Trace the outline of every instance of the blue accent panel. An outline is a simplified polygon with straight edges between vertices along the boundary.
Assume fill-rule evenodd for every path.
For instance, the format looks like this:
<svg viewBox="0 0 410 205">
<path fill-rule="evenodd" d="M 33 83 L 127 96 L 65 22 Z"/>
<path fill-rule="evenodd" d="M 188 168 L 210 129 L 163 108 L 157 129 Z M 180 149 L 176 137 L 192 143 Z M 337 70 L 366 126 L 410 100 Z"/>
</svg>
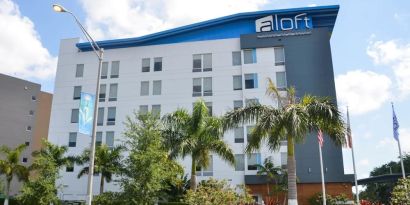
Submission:
<svg viewBox="0 0 410 205">
<path fill-rule="evenodd" d="M 283 16 L 305 13 L 311 18 L 312 27 L 314 28 L 327 27 L 330 33 L 332 31 L 335 23 L 339 8 L 338 4 L 330 6 L 323 6 L 298 8 L 275 10 L 271 10 L 252 12 L 240 13 L 206 21 L 193 24 L 172 29 L 139 37 L 100 41 L 97 42 L 99 46 L 105 49 L 111 49 L 142 46 L 176 43 L 222 39 L 233 38 L 239 38 L 241 34 L 255 33 L 255 20 L 266 16 L 275 14 Z M 77 43 L 76 46 L 82 51 L 91 51 L 92 49 L 89 43 Z"/>
</svg>

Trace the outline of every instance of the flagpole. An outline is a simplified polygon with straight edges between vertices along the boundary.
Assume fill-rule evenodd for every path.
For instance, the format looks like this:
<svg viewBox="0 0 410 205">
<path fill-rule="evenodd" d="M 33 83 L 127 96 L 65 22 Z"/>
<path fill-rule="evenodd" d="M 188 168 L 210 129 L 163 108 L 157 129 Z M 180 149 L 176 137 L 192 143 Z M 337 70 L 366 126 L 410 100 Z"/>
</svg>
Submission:
<svg viewBox="0 0 410 205">
<path fill-rule="evenodd" d="M 348 146 L 350 146 L 352 155 L 352 159 L 354 175 L 356 195 L 356 204 L 359 205 L 360 205 L 359 193 L 358 189 L 357 176 L 355 160 L 354 149 L 352 136 L 351 135 L 350 120 L 348 106 L 347 107 L 347 115 L 348 133 L 347 132 L 348 136 L 349 143 L 348 141 Z"/>
<path fill-rule="evenodd" d="M 395 113 L 394 108 L 393 102 L 391 102 L 393 114 L 393 133 L 394 137 L 396 140 L 398 144 L 399 152 L 400 159 L 401 163 L 402 174 L 403 178 L 406 178 L 404 165 L 403 162 L 402 154 L 401 150 L 401 146 L 400 142 L 398 128 L 399 130 L 399 124 Z"/>
<path fill-rule="evenodd" d="M 325 186 L 324 175 L 323 170 L 323 166 L 322 151 L 321 144 L 322 143 L 318 142 L 319 149 L 320 161 L 321 172 L 322 188 L 322 195 L 323 205 L 326 205 L 326 197 Z"/>
</svg>

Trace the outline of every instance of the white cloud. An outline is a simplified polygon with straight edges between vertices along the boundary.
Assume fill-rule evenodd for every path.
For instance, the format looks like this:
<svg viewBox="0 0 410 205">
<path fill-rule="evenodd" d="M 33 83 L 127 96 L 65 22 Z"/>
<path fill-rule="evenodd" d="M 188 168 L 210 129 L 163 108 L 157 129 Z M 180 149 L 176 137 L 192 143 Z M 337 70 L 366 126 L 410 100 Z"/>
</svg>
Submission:
<svg viewBox="0 0 410 205">
<path fill-rule="evenodd" d="M 308 7 L 316 7 L 318 5 L 316 4 L 308 4 Z"/>
<path fill-rule="evenodd" d="M 377 109 L 385 102 L 390 99 L 390 94 L 391 80 L 387 76 L 370 71 L 355 70 L 345 73 L 347 74 L 338 75 L 336 78 L 336 85 L 338 101 L 342 107 L 349 106 L 349 111 L 353 114 L 363 114 Z"/>
<path fill-rule="evenodd" d="M 369 164 L 369 160 L 367 159 L 363 159 L 361 160 L 360 160 L 358 164 L 360 165 L 358 166 L 368 166 Z"/>
<path fill-rule="evenodd" d="M 0 34 L 0 72 L 6 74 L 24 78 L 28 78 L 47 79 L 53 77 L 55 73 L 56 63 L 57 62 L 56 58 L 52 57 L 46 48 L 44 48 L 31 20 L 20 13 L 19 8 L 16 4 L 9 0 L 0 0 L 0 27 L 3 28 Z"/>
<path fill-rule="evenodd" d="M 406 128 L 401 128 L 403 129 L 399 129 L 400 137 L 399 135 L 400 142 L 402 149 L 403 152 L 406 152 L 410 154 L 410 129 Z"/>
<path fill-rule="evenodd" d="M 401 95 L 400 97 L 404 97 L 410 94 L 410 43 L 404 43 L 397 40 L 391 40 L 389 41 L 370 41 L 369 45 L 367 49 L 367 53 L 373 60 L 376 65 L 383 65 L 391 67 L 395 75 L 397 81 L 397 85 Z"/>
<path fill-rule="evenodd" d="M 182 0 L 151 0 L 147 1 L 141 0 L 121 0 L 117 1 L 107 0 L 81 0 L 82 5 L 86 13 L 86 24 L 87 28 L 97 39 L 112 38 L 134 37 L 175 27 L 213 18 L 227 15 L 239 12 L 258 10 L 262 6 L 268 3 L 267 0 L 210 0 L 204 1 Z"/>
</svg>

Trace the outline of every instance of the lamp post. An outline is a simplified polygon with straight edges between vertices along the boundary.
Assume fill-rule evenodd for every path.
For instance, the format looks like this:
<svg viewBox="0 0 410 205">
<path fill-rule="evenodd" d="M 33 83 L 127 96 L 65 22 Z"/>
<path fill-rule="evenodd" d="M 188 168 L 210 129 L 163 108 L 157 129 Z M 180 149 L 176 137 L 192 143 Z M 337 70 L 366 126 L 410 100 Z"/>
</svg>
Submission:
<svg viewBox="0 0 410 205">
<path fill-rule="evenodd" d="M 98 70 L 96 87 L 93 119 L 92 136 L 90 149 L 91 149 L 89 158 L 90 158 L 88 178 L 87 191 L 87 200 L 86 198 L 87 205 L 91 205 L 93 193 L 93 177 L 94 167 L 95 153 L 96 131 L 97 118 L 99 97 L 100 80 L 101 70 L 103 58 L 104 49 L 99 47 L 97 43 L 93 39 L 80 22 L 74 14 L 60 5 L 56 4 L 53 4 L 53 10 L 57 12 L 68 13 L 74 18 L 77 24 L 90 44 L 99 61 L 98 66 Z"/>
</svg>

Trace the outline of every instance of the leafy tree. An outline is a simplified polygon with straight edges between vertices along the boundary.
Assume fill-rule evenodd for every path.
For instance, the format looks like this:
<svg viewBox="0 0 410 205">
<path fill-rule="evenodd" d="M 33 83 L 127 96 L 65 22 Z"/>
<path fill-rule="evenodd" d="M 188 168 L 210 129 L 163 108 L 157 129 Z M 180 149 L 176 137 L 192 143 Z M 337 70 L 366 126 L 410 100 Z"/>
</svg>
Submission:
<svg viewBox="0 0 410 205">
<path fill-rule="evenodd" d="M 345 132 L 343 119 L 335 104 L 328 98 L 324 98 L 307 95 L 297 100 L 294 87 L 288 88 L 284 99 L 281 95 L 270 78 L 268 82 L 267 94 L 273 98 L 275 102 L 278 102 L 279 106 L 275 107 L 268 105 L 253 104 L 239 109 L 228 112 L 225 116 L 225 129 L 231 129 L 237 127 L 241 124 L 252 123 L 257 123 L 252 131 L 246 150 L 246 151 L 251 152 L 260 148 L 262 143 L 265 142 L 270 150 L 276 150 L 280 148 L 280 142 L 286 139 L 288 144 L 287 149 L 288 159 L 288 188 L 289 204 L 297 204 L 296 168 L 294 144 L 303 141 L 309 133 L 320 130 L 329 135 L 330 139 L 339 144 L 345 144 Z"/>
<path fill-rule="evenodd" d="M 10 185 L 15 175 L 19 181 L 26 181 L 28 178 L 29 173 L 28 168 L 20 164 L 20 159 L 22 154 L 26 147 L 26 146 L 27 145 L 23 144 L 18 146 L 14 149 L 8 148 L 10 147 L 4 146 L 0 147 L 0 154 L 2 154 L 4 159 L 0 159 L 0 175 L 5 175 L 6 184 L 5 191 L 5 200 L 3 204 L 8 205 L 9 199 Z"/>
<path fill-rule="evenodd" d="M 46 140 L 42 140 L 43 147 L 40 151 L 36 151 L 32 154 L 34 158 L 33 164 L 30 168 L 35 171 L 33 175 L 28 182 L 24 183 L 21 193 L 18 197 L 18 199 L 22 204 L 33 205 L 48 205 L 51 203 L 55 204 L 59 204 L 59 200 L 57 196 L 57 189 L 56 182 L 59 177 L 59 171 L 62 167 L 70 165 L 74 161 L 74 157 L 69 156 L 65 156 L 68 150 L 67 146 L 61 146 L 55 145 L 51 143 Z"/>
<path fill-rule="evenodd" d="M 377 202 L 387 204 L 390 202 L 391 194 L 396 184 L 395 180 L 390 181 L 373 183 L 366 184 L 366 189 L 360 193 L 360 198 L 368 200 L 375 203 Z M 400 161 L 392 161 L 382 165 L 373 169 L 370 173 L 370 177 L 391 174 L 401 174 L 401 166 Z M 403 155 L 403 163 L 406 171 L 410 170 L 410 154 Z"/>
<path fill-rule="evenodd" d="M 110 148 L 105 144 L 96 147 L 95 154 L 94 172 L 101 174 L 100 185 L 100 194 L 104 193 L 104 180 L 108 183 L 112 181 L 112 175 L 119 174 L 122 166 L 122 153 L 126 148 L 123 146 L 117 146 Z M 90 150 L 86 149 L 80 157 L 78 158 L 77 163 L 81 165 L 88 163 L 90 160 L 89 155 L 90 157 Z M 77 175 L 78 179 L 84 175 L 88 175 L 89 171 L 89 166 L 84 166 Z"/>
<path fill-rule="evenodd" d="M 410 204 L 410 179 L 408 178 L 404 178 L 406 179 L 400 179 L 397 184 L 394 188 L 392 194 L 391 201 L 393 205 L 397 205 Z"/>
<path fill-rule="evenodd" d="M 164 192 L 167 194 L 166 198 L 168 202 L 180 202 L 183 198 L 187 192 L 190 188 L 190 182 L 188 179 L 187 175 L 180 175 L 179 177 L 172 181 L 168 181 L 167 183 L 169 186 Z"/>
<path fill-rule="evenodd" d="M 279 193 L 281 193 L 287 191 L 287 174 L 285 170 L 278 166 L 274 166 L 271 157 L 267 157 L 264 161 L 263 165 L 257 165 L 258 168 L 257 175 L 266 175 L 268 179 L 267 184 L 267 192 L 269 197 L 275 193 L 276 195 L 276 200 L 275 204 L 279 204 Z M 269 189 L 272 187 L 272 190 Z M 274 184 L 274 186 L 270 185 Z"/>
<path fill-rule="evenodd" d="M 127 199 L 122 198 L 122 194 L 124 193 L 116 192 L 105 192 L 101 194 L 93 197 L 92 204 L 93 205 L 121 205 L 128 204 L 126 200 Z"/>
<path fill-rule="evenodd" d="M 150 114 L 142 115 L 134 114 L 134 119 L 127 117 L 127 121 L 126 123 L 127 129 L 124 134 L 126 138 L 126 144 L 129 151 L 129 155 L 125 161 L 125 166 L 123 172 L 123 177 L 120 181 L 121 187 L 124 189 L 123 198 L 127 198 L 127 204 L 139 204 L 137 205 L 153 204 L 161 198 L 163 190 L 170 188 L 167 182 L 174 182 L 177 178 L 179 176 L 183 174 L 183 169 L 179 164 L 169 158 L 167 150 L 164 148 L 161 136 L 161 124 L 157 117 Z"/>
<path fill-rule="evenodd" d="M 215 153 L 228 162 L 233 165 L 235 160 L 233 152 L 229 145 L 223 141 L 223 122 L 221 118 L 211 116 L 207 107 L 203 100 L 199 100 L 194 103 L 194 107 L 191 115 L 188 111 L 184 109 L 178 109 L 174 112 L 163 117 L 163 121 L 165 125 L 165 129 L 163 135 L 166 148 L 170 150 L 170 157 L 173 159 L 180 157 L 184 158 L 191 155 L 191 189 L 195 190 L 196 186 L 196 172 L 197 166 L 208 168 L 211 153 Z"/>
<path fill-rule="evenodd" d="M 191 205 L 222 205 L 220 204 L 229 205 L 241 205 L 253 203 L 253 199 L 244 185 L 243 186 L 239 186 L 235 189 L 230 187 L 230 185 L 225 181 L 219 181 L 211 178 L 210 180 L 200 182 L 196 190 L 188 190 L 184 201 Z"/>
</svg>

